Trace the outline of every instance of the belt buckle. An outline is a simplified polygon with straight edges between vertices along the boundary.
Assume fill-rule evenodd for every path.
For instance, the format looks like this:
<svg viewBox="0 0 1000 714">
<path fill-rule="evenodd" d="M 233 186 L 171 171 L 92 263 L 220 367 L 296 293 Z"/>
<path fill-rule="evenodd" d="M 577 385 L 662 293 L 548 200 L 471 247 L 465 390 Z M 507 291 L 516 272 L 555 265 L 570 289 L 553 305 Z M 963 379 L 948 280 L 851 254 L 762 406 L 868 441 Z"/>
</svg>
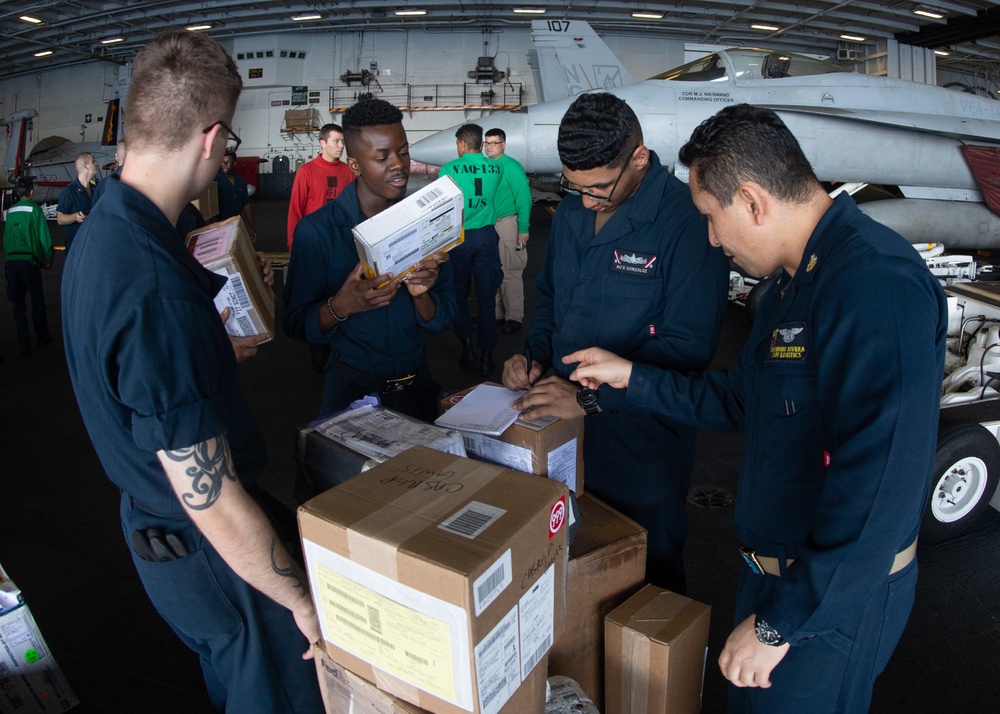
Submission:
<svg viewBox="0 0 1000 714">
<path fill-rule="evenodd" d="M 403 377 L 385 380 L 385 384 L 382 391 L 384 393 L 393 393 L 400 392 L 412 386 L 416 376 L 414 373 Z"/>
<path fill-rule="evenodd" d="M 762 575 L 764 571 L 760 563 L 757 559 L 755 551 L 744 546 L 740 545 L 738 550 L 745 561 L 751 570 L 756 575 Z"/>
</svg>

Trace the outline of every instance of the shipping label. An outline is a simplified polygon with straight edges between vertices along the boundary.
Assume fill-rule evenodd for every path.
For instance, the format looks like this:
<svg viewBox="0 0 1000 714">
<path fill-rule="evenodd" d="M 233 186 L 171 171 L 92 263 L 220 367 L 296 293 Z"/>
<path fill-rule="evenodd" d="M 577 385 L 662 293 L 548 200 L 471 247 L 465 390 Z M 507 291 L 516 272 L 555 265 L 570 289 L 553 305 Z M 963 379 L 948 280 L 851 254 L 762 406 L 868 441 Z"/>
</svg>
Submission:
<svg viewBox="0 0 1000 714">
<path fill-rule="evenodd" d="M 517 690 L 521 683 L 520 668 L 520 656 L 518 638 L 518 608 L 516 604 L 507 614 L 475 648 L 476 671 L 480 709 L 482 714 L 496 714 Z"/>
</svg>

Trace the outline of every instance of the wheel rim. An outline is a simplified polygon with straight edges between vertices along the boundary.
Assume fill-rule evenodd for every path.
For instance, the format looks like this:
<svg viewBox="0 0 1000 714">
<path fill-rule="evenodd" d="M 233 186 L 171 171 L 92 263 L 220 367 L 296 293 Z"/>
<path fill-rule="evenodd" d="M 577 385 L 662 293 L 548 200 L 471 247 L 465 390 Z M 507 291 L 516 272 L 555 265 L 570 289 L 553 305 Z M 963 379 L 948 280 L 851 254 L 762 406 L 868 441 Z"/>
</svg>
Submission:
<svg viewBox="0 0 1000 714">
<path fill-rule="evenodd" d="M 986 464 L 978 457 L 966 457 L 956 462 L 945 471 L 933 489 L 931 507 L 936 521 L 948 523 L 957 521 L 969 514 L 980 500 L 986 488 L 988 474 Z"/>
</svg>

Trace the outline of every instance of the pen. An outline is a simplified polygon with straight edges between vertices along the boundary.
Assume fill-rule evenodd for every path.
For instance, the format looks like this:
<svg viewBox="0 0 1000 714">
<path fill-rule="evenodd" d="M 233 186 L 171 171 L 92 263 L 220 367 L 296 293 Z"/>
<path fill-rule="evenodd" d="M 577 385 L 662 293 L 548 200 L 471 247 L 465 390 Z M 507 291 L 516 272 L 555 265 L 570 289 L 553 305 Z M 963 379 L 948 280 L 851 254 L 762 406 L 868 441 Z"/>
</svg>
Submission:
<svg viewBox="0 0 1000 714">
<path fill-rule="evenodd" d="M 530 344 L 526 342 L 524 349 L 524 354 L 526 362 L 526 373 L 530 379 L 532 360 Z"/>
</svg>

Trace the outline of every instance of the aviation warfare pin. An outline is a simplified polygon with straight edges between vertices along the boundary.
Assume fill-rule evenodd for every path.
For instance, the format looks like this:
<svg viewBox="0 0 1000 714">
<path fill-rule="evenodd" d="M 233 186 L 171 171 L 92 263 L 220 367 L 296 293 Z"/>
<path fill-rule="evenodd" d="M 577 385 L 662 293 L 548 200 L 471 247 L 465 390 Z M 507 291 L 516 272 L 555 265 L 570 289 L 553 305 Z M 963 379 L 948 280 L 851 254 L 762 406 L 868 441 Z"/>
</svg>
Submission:
<svg viewBox="0 0 1000 714">
<path fill-rule="evenodd" d="M 650 278 L 655 277 L 655 270 L 654 265 L 658 256 L 615 248 L 614 260 L 611 266 L 611 271 L 642 277 Z"/>
<path fill-rule="evenodd" d="M 805 322 L 798 321 L 778 325 L 773 332 L 770 344 L 768 361 L 779 360 L 800 360 L 805 358 L 807 335 Z"/>
</svg>

